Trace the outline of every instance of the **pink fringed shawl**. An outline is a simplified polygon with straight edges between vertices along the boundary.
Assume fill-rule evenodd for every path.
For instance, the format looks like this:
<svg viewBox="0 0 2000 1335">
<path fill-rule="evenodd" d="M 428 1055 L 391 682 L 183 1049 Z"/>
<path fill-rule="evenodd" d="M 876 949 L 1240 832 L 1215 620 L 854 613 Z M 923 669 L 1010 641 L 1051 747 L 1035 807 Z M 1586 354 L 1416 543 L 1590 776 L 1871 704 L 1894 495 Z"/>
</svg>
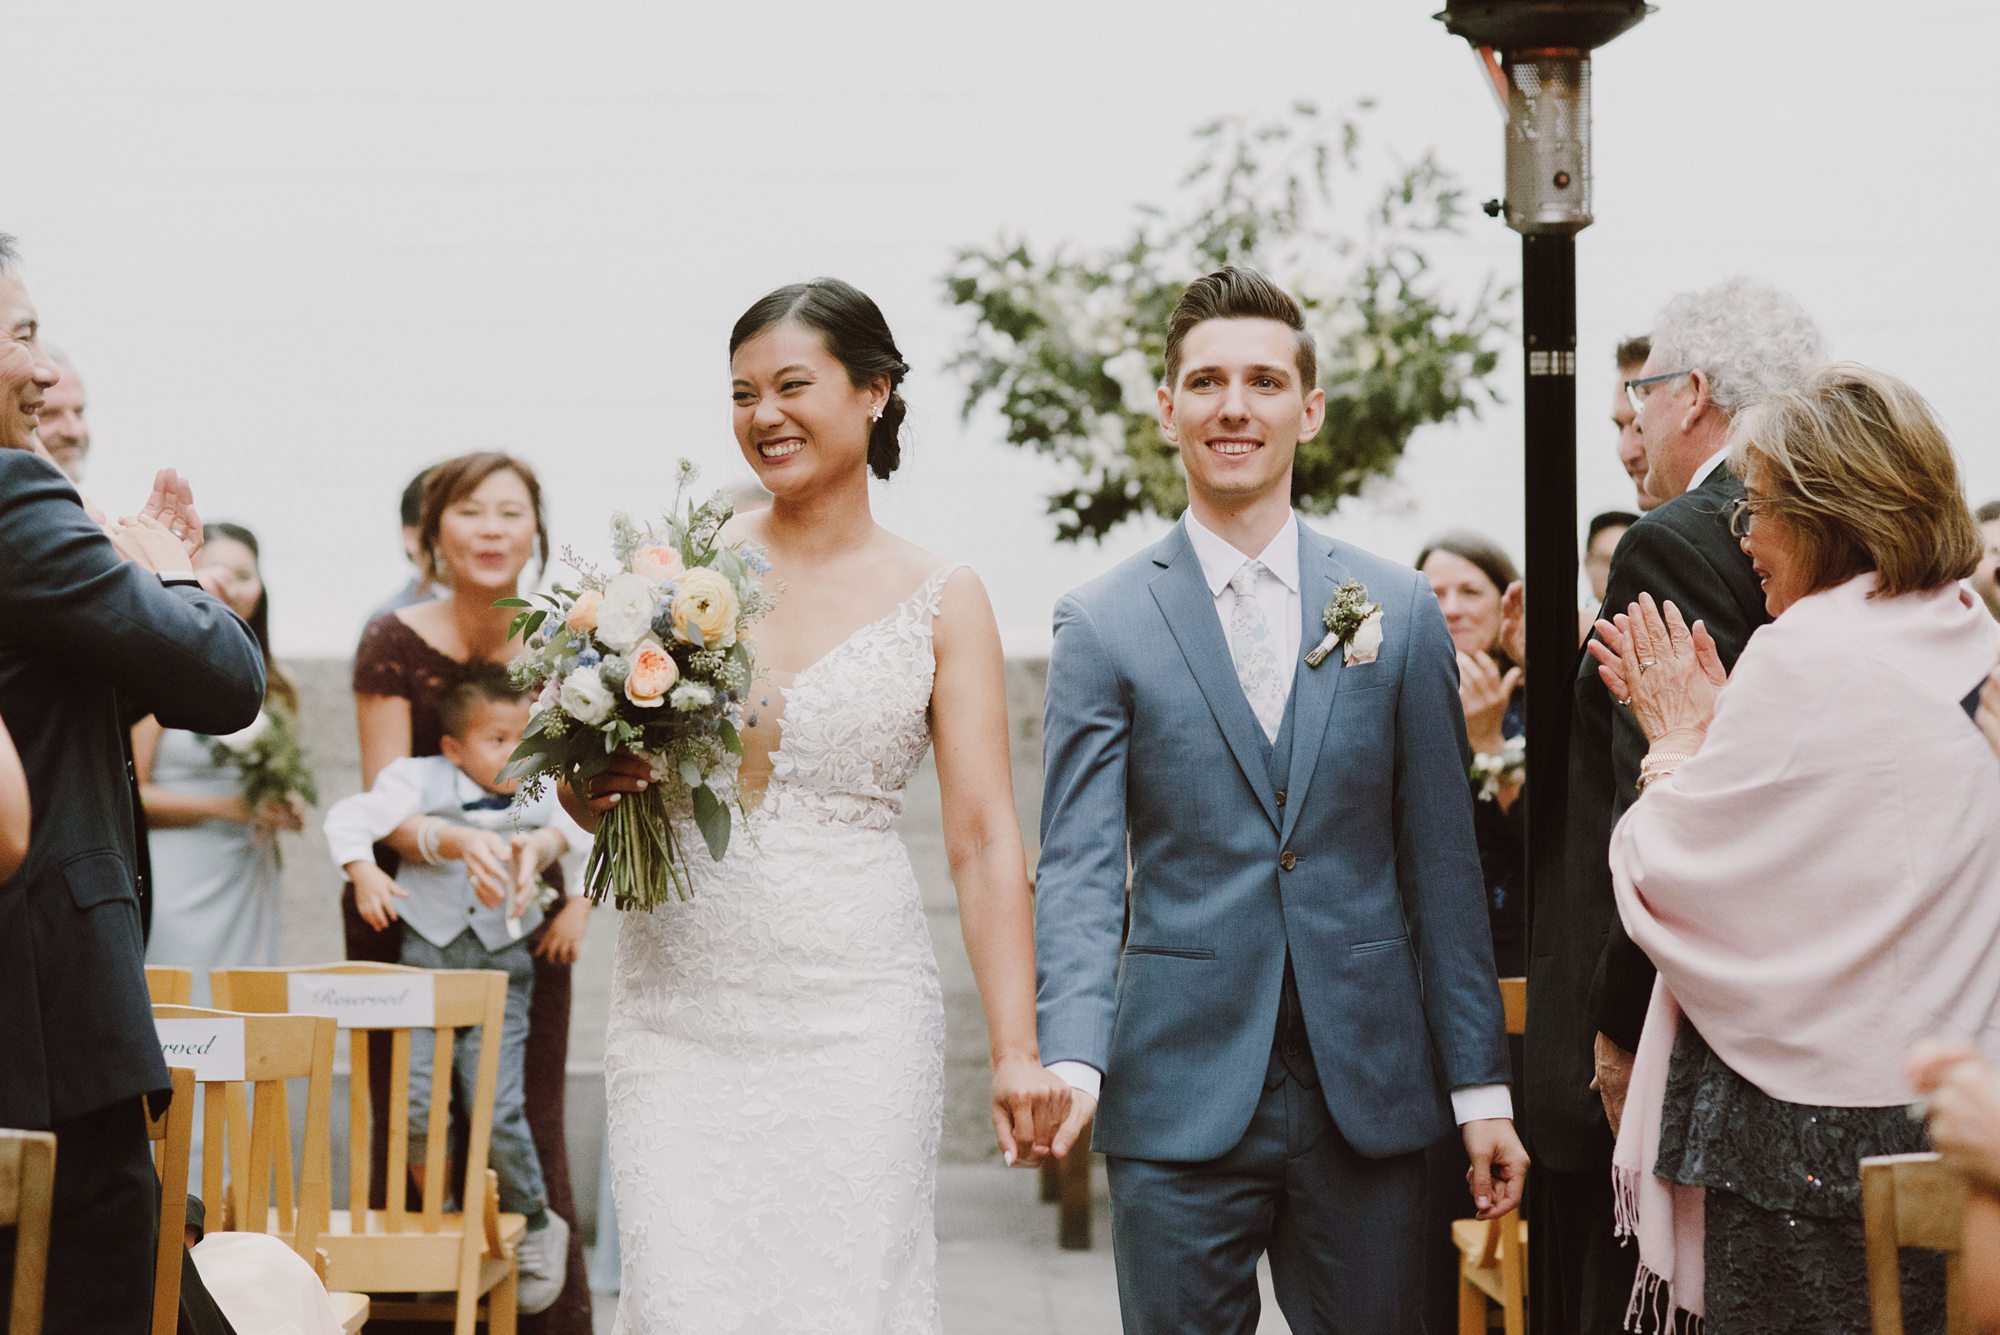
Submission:
<svg viewBox="0 0 2000 1335">
<path fill-rule="evenodd" d="M 1671 1307 L 1702 1313 L 1703 1193 L 1654 1177 L 1669 1060 L 1683 1013 L 1728 1066 L 1775 1100 L 1843 1107 L 1886 1107 L 1911 1100 L 1903 1062 L 1917 1040 L 1943 1034 L 1992 1047 L 2000 1026 L 2000 765 L 1959 703 L 2000 656 L 2000 629 L 1957 588 L 1872 600 L 1873 573 L 1802 599 L 1753 636 L 1738 663 L 1701 751 L 1635 803 L 1614 832 L 1610 851 L 1619 908 L 1628 933 L 1660 969 L 1613 1158 L 1619 1233 L 1638 1237 L 1641 1267 L 1627 1328 L 1663 1328 Z"/>
</svg>

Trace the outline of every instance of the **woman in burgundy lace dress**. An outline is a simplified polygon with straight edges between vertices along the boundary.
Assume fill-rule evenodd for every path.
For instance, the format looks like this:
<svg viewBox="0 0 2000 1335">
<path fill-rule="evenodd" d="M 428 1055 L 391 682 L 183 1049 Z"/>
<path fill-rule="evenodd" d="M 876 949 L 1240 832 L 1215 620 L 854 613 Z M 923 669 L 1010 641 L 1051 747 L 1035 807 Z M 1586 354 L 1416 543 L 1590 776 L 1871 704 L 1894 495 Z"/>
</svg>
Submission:
<svg viewBox="0 0 2000 1335">
<path fill-rule="evenodd" d="M 500 452 L 475 452 L 439 463 L 427 475 L 420 528 L 421 551 L 431 579 L 451 590 L 445 597 L 380 615 L 368 625 L 357 648 L 354 677 L 364 787 L 397 758 L 439 754 L 438 702 L 443 692 L 481 664 L 504 663 L 513 655 L 505 638 L 511 611 L 492 607 L 495 600 L 514 596 L 530 559 L 545 561 L 548 547 L 538 481 L 530 467 Z M 564 1125 L 564 1084 L 571 1002 L 571 970 L 590 910 L 588 900 L 574 896 L 542 926 L 535 941 L 536 971 L 526 1055 L 527 1108 L 552 1209 L 571 1225 L 567 1283 L 556 1304 L 538 1317 L 523 1317 L 522 1329 L 530 1335 L 591 1335 L 590 1297 L 570 1187 Z M 343 893 L 342 910 L 348 958 L 390 962 L 398 960 L 400 922 L 378 931 L 359 918 L 350 884 Z M 386 1046 L 371 1051 L 372 1091 L 377 1095 L 373 1192 L 380 1195 L 386 1152 L 386 1119 L 382 1104 L 388 1085 Z M 377 848 L 377 859 L 393 874 L 400 858 L 418 856 L 414 819 Z"/>
</svg>

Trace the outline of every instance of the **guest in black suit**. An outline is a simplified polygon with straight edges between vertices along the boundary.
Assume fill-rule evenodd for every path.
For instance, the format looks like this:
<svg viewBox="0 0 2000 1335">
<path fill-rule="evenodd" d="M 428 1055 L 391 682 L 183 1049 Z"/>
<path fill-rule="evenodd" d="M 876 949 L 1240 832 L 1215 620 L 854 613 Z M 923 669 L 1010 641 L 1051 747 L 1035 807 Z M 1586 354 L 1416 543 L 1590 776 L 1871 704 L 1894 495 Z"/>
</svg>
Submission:
<svg viewBox="0 0 2000 1335">
<path fill-rule="evenodd" d="M 129 723 L 151 711 L 174 726 L 223 735 L 250 724 L 263 700 L 262 658 L 247 627 L 187 572 L 201 530 L 184 483 L 164 472 L 142 517 L 101 529 L 88 517 L 73 486 L 38 450 L 35 413 L 56 372 L 38 346 L 34 309 L 14 267 L 11 239 L 0 235 L 0 719 L 18 747 L 35 815 L 25 860 L 0 890 L 0 1125 L 56 1132 L 58 1156 L 45 1318 L 48 1331 L 119 1335 L 148 1329 L 158 1191 L 147 1143 L 142 1095 L 163 1099 L 169 1083 L 153 1028 L 144 973 L 145 867 L 126 739 Z M 0 1304 L 11 1291 L 13 1249 L 0 1247 Z"/>
<path fill-rule="evenodd" d="M 1613 1238 L 1612 1142 L 1655 975 L 1650 961 L 1625 937 L 1615 905 L 1608 856 L 1611 831 L 1630 803 L 1648 741 L 1602 686 L 1593 657 L 1583 653 L 1577 665 L 1570 739 L 1565 874 L 1560 883 L 1538 887 L 1531 909 L 1523 1125 L 1539 1172 L 1528 1202 L 1536 1246 L 1531 1250 L 1532 1324 L 1539 1335 L 1606 1335 L 1621 1330 L 1634 1276 L 1636 1249 Z M 1725 436 L 1734 414 L 1773 390 L 1794 384 L 1823 354 L 1819 330 L 1793 298 L 1765 284 L 1738 279 L 1669 301 L 1656 322 L 1646 363 L 1626 384 L 1648 468 L 1641 489 L 1661 501 L 1628 530 L 1613 558 L 1604 605 L 1623 609 L 1645 591 L 1704 621 L 1730 667 L 1753 631 L 1768 619 L 1759 583 L 1729 526 L 1729 507 L 1743 487 L 1725 466 Z"/>
</svg>

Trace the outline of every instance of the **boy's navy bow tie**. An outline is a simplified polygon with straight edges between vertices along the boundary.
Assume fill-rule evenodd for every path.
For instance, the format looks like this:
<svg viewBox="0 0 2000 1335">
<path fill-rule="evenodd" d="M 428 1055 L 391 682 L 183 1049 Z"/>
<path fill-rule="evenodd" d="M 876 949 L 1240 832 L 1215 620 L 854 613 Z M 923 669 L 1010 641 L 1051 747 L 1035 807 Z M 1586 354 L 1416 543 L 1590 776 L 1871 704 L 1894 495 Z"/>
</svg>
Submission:
<svg viewBox="0 0 2000 1335">
<path fill-rule="evenodd" d="M 468 811 L 479 810 L 505 811 L 512 806 L 513 798 L 507 795 L 488 794 L 477 799 L 462 803 L 462 810 Z"/>
</svg>

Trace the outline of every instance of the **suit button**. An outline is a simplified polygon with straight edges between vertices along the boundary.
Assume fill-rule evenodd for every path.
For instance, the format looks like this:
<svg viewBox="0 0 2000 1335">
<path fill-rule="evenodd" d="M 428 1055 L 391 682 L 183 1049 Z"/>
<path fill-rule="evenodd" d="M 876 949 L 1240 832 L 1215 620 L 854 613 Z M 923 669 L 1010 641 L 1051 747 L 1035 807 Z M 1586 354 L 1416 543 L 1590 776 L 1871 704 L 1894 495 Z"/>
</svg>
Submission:
<svg viewBox="0 0 2000 1335">
<path fill-rule="evenodd" d="M 1276 804 L 1280 807 L 1285 806 L 1287 798 L 1287 790 L 1280 788 L 1275 791 L 1275 796 Z"/>
<path fill-rule="evenodd" d="M 1291 871 L 1296 867 L 1298 859 L 1292 850 L 1286 849 L 1280 854 L 1279 863 L 1282 870 Z"/>
</svg>

